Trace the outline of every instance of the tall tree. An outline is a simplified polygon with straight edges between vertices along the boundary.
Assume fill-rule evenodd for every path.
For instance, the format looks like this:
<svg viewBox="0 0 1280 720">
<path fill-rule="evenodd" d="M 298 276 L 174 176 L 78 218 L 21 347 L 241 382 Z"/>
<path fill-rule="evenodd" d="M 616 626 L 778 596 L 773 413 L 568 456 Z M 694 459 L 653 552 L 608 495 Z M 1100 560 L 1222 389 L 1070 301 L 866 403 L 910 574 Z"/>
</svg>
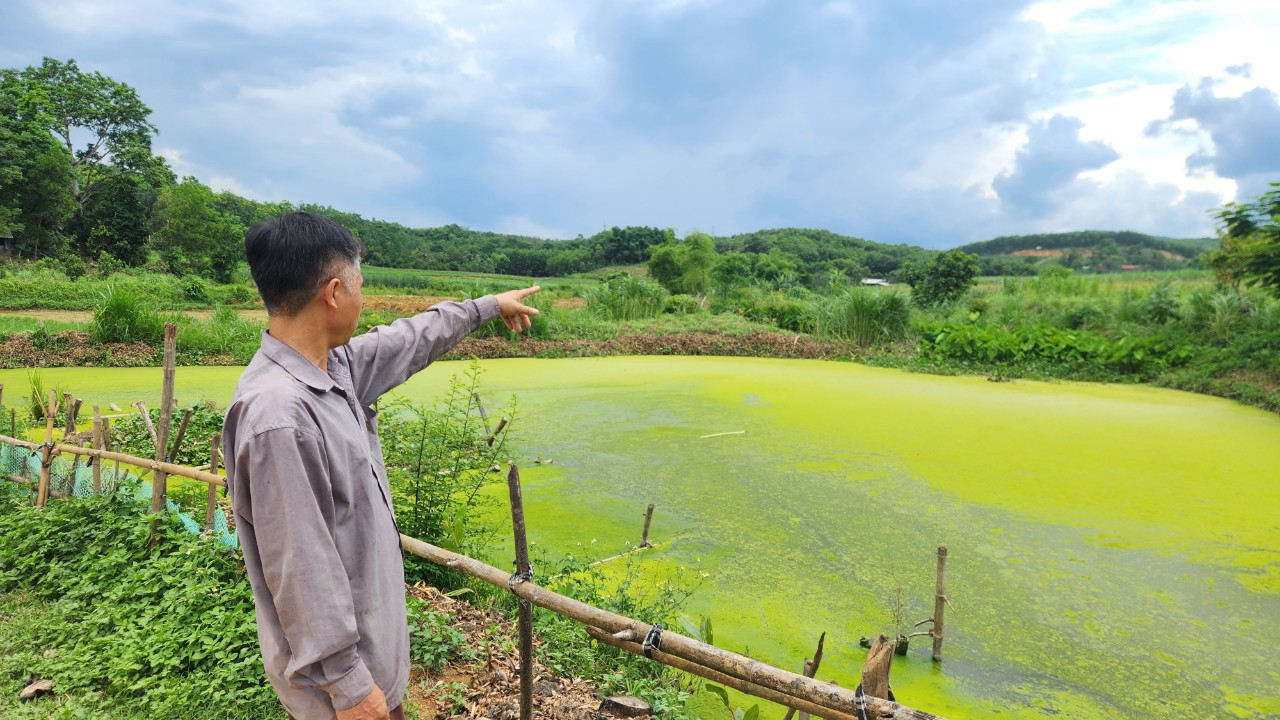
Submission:
<svg viewBox="0 0 1280 720">
<path fill-rule="evenodd" d="M 215 193 L 194 178 L 187 177 L 179 184 L 163 190 L 155 205 L 151 243 L 174 274 L 196 274 L 222 282 L 228 281 L 237 261 L 242 257 L 241 243 L 245 229 L 236 217 L 217 210 Z"/>
<path fill-rule="evenodd" d="M 1216 214 L 1222 225 L 1220 232 L 1221 249 L 1210 254 L 1207 261 L 1221 281 L 1234 284 L 1243 281 L 1268 288 L 1273 293 L 1280 294 L 1280 183 L 1272 183 L 1270 191 L 1246 203 L 1228 203 Z"/>
<path fill-rule="evenodd" d="M 63 62 L 46 57 L 40 66 L 32 66 L 20 71 L 0 70 L 6 92 L 14 92 L 18 120 L 46 129 L 65 150 L 64 159 L 69 164 L 69 188 L 72 199 L 81 212 L 92 195 L 103 183 L 118 174 L 143 172 L 151 159 L 151 136 L 158 131 L 148 120 L 151 110 L 142 102 L 133 88 L 97 72 L 83 73 L 73 59 Z"/>
</svg>

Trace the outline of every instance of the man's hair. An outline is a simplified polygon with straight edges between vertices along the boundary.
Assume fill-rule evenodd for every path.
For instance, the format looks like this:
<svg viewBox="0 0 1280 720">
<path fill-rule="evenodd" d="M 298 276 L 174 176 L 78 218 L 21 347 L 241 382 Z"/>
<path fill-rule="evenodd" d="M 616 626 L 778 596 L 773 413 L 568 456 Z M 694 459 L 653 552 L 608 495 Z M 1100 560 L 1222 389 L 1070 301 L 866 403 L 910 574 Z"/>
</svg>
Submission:
<svg viewBox="0 0 1280 720">
<path fill-rule="evenodd" d="M 272 315 L 295 316 L 304 309 L 321 285 L 336 276 L 343 276 L 348 267 L 357 266 L 366 253 L 365 245 L 346 228 L 333 220 L 310 213 L 298 211 L 259 223 L 245 233 L 245 250 L 251 273 L 268 312 Z"/>
</svg>

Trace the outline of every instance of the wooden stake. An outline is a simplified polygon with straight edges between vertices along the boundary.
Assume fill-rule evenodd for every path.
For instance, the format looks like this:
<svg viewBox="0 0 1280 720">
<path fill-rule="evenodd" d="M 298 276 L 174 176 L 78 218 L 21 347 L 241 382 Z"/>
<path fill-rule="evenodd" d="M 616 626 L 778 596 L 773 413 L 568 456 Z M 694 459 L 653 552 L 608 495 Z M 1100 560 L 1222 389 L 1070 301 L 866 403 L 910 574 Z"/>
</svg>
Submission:
<svg viewBox="0 0 1280 720">
<path fill-rule="evenodd" d="M 819 669 L 823 653 L 825 638 L 825 631 L 820 636 L 813 660 L 804 660 L 802 673 L 805 677 L 812 678 L 816 677 L 816 673 Z M 783 720 L 791 720 L 796 708 L 789 708 Z M 800 713 L 800 720 L 806 720 L 811 713 L 801 710 Z"/>
<path fill-rule="evenodd" d="M 189 423 L 193 413 L 193 408 L 187 408 L 179 425 L 178 431 L 165 458 L 166 462 L 172 463 L 177 456 Z"/>
<path fill-rule="evenodd" d="M 520 720 L 531 720 L 532 714 L 533 659 L 532 636 L 532 614 L 530 600 L 518 598 L 521 666 L 520 671 Z M 531 568 L 529 560 L 524 513 L 518 468 L 512 461 L 509 465 L 508 481 L 516 559 L 515 564 L 517 575 L 531 582 Z M 508 583 L 513 592 L 518 585 L 517 579 L 513 577 Z"/>
<path fill-rule="evenodd" d="M 139 401 L 132 404 L 140 411 L 145 426 L 154 444 L 158 446 L 158 437 L 156 428 L 149 415 L 149 412 L 145 403 L 141 401 Z"/>
<path fill-rule="evenodd" d="M 100 450 L 104 449 L 103 446 L 102 420 L 98 404 L 93 406 L 94 413 L 93 426 L 93 445 L 94 449 Z M 101 457 L 99 456 L 93 460 L 93 493 L 96 495 L 101 493 Z"/>
<path fill-rule="evenodd" d="M 165 323 L 164 337 L 163 382 L 159 425 L 156 430 L 154 475 L 152 481 L 152 495 L 151 512 L 153 516 L 150 524 L 149 547 L 154 552 L 156 544 L 156 531 L 159 515 L 166 510 L 167 474 L 160 466 L 166 459 L 174 406 L 174 394 L 176 355 L 176 323 Z"/>
<path fill-rule="evenodd" d="M 896 642 L 890 640 L 886 634 L 881 633 L 874 640 L 868 654 L 862 671 L 861 682 L 864 692 L 867 696 L 885 699 L 888 695 L 890 670 Z"/>
<path fill-rule="evenodd" d="M 642 535 L 641 548 L 651 547 L 651 544 L 648 540 L 649 531 L 654 509 L 654 504 L 650 503 L 647 507 Z"/>
<path fill-rule="evenodd" d="M 57 407 L 56 392 L 49 390 L 49 401 L 45 408 L 46 427 L 41 459 L 41 470 L 36 502 L 37 508 L 46 506 L 50 490 L 49 486 L 52 460 L 53 436 L 53 429 Z"/>
<path fill-rule="evenodd" d="M 65 392 L 63 397 L 64 403 L 66 427 L 64 431 L 64 436 L 75 432 L 75 422 L 72 410 L 74 403 L 73 395 L 69 392 Z"/>
<path fill-rule="evenodd" d="M 205 527 L 206 532 L 212 532 L 214 525 L 214 521 L 217 498 L 215 485 L 209 483 L 208 488 Z M 217 474 L 220 456 L 221 433 L 216 433 L 211 437 L 209 473 Z"/>
<path fill-rule="evenodd" d="M 69 473 L 67 477 L 67 484 L 65 493 L 66 497 L 74 497 L 77 483 L 77 475 L 81 459 L 81 455 L 76 455 L 72 461 Z"/>
<path fill-rule="evenodd" d="M 11 422 L 10 433 L 11 436 L 16 436 L 16 410 L 11 407 L 10 418 Z"/>
<path fill-rule="evenodd" d="M 167 462 L 166 451 L 168 445 L 173 414 L 176 355 L 176 323 L 166 323 L 164 337 L 164 356 L 162 398 L 159 422 L 156 434 L 156 448 L 155 461 L 160 462 Z M 151 512 L 156 513 L 162 512 L 166 509 L 167 472 L 157 467 L 153 478 Z"/>
<path fill-rule="evenodd" d="M 112 445 L 111 419 L 107 417 L 104 421 L 103 433 L 104 435 L 104 442 L 103 451 L 109 451 Z M 112 492 L 116 491 L 119 487 L 120 459 L 116 457 L 113 472 Z"/>
<path fill-rule="evenodd" d="M 944 627 L 944 610 L 948 602 L 945 590 L 945 569 L 948 551 L 944 545 L 937 548 L 937 575 L 935 600 L 934 621 L 931 633 L 933 637 L 933 645 L 932 658 L 934 662 L 941 662 L 942 658 L 943 633 Z"/>
</svg>

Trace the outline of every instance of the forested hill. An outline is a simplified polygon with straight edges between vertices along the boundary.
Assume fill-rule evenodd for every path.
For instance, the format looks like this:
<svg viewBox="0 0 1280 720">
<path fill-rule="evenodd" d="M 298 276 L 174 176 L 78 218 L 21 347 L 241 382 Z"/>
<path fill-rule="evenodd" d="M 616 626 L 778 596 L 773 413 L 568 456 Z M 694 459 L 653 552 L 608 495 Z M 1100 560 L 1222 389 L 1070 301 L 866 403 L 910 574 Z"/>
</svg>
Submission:
<svg viewBox="0 0 1280 720">
<path fill-rule="evenodd" d="M 404 268 L 489 272 L 532 277 L 551 277 L 591 271 L 610 266 L 643 264 L 650 259 L 650 248 L 677 241 L 673 230 L 639 226 L 610 228 L 588 237 L 554 240 L 473 230 L 456 225 L 427 228 L 410 228 L 396 223 L 370 219 L 328 207 L 304 205 L 301 209 L 325 215 L 352 229 L 369 248 L 368 264 Z M 713 239 L 716 252 L 750 254 L 754 270 L 774 278 L 789 275 L 808 284 L 823 284 L 834 272 L 850 279 L 891 274 L 908 261 L 924 262 L 935 253 L 922 248 L 873 242 L 824 230 L 786 228 L 765 230 Z"/>
<path fill-rule="evenodd" d="M 982 259 L 984 266 L 1022 265 L 1051 259 L 1068 267 L 1106 271 L 1121 269 L 1174 269 L 1194 264 L 1200 254 L 1218 247 L 1216 238 L 1178 239 L 1159 237 L 1131 231 L 1109 231 L 1087 230 L 1073 232 L 1006 236 L 962 246 L 957 249 L 977 255 Z"/>
</svg>

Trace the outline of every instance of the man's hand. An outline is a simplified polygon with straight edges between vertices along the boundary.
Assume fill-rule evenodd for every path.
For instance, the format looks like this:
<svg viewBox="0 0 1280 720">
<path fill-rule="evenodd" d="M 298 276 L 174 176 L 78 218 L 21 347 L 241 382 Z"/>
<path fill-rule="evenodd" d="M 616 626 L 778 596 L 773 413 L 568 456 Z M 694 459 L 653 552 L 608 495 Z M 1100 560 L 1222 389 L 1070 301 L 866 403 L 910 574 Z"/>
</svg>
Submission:
<svg viewBox="0 0 1280 720">
<path fill-rule="evenodd" d="M 383 691 L 375 685 L 372 692 L 356 705 L 348 709 L 336 711 L 337 720 L 389 720 L 389 712 Z"/>
<path fill-rule="evenodd" d="M 528 288 L 509 291 L 496 295 L 500 308 L 500 316 L 506 327 L 514 332 L 519 333 L 523 330 L 531 327 L 531 317 L 539 314 L 538 310 L 523 304 L 522 300 L 528 296 L 539 291 L 541 286 L 535 286 Z"/>
</svg>

